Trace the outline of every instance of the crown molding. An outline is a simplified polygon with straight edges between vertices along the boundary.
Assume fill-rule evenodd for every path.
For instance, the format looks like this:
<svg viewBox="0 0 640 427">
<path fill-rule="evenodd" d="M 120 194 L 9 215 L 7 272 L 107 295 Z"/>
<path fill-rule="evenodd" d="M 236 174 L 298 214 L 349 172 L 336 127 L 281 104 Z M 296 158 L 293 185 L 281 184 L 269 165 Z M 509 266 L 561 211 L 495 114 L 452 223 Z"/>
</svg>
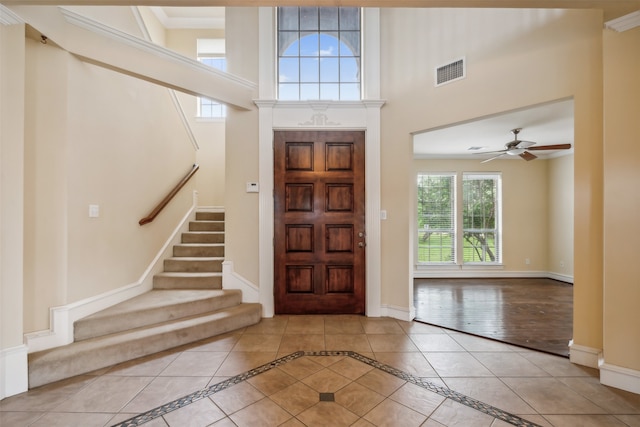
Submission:
<svg viewBox="0 0 640 427">
<path fill-rule="evenodd" d="M 221 77 L 251 90 L 256 88 L 255 83 L 246 80 L 232 74 L 227 73 L 208 66 L 200 62 L 179 54 L 171 50 L 113 28 L 67 9 L 60 7 L 60 11 L 68 23 L 116 41 L 153 54 L 194 69 Z"/>
<path fill-rule="evenodd" d="M 198 17 L 174 17 L 168 16 L 164 8 L 157 6 L 151 6 L 150 9 L 163 26 L 167 29 L 225 29 L 225 18 L 223 17 L 204 16 Z"/>
<path fill-rule="evenodd" d="M 0 4 L 0 25 L 11 25 L 22 24 L 26 22 L 20 18 L 20 17 L 11 10 L 4 5 Z"/>
<path fill-rule="evenodd" d="M 613 30 L 617 32 L 623 32 L 639 26 L 640 26 L 640 10 L 634 12 L 612 20 L 605 22 L 605 28 Z"/>
</svg>

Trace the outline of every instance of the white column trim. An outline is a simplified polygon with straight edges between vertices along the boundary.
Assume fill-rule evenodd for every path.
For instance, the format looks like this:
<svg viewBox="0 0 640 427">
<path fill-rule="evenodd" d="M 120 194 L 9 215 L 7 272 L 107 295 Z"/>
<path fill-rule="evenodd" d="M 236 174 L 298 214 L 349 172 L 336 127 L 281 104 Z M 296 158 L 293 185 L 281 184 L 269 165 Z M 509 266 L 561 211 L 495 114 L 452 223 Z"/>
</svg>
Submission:
<svg viewBox="0 0 640 427">
<path fill-rule="evenodd" d="M 273 290 L 274 269 L 273 265 L 274 255 L 274 207 L 273 196 L 274 192 L 273 173 L 273 132 L 272 127 L 274 102 L 257 102 L 259 109 L 259 183 L 261 190 L 259 194 L 259 274 L 260 286 L 259 291 L 263 312 L 263 317 L 273 317 L 275 313 Z"/>
<path fill-rule="evenodd" d="M 28 390 L 28 366 L 27 345 L 21 345 L 14 347 L 0 350 L 0 400 L 26 391 Z"/>
</svg>

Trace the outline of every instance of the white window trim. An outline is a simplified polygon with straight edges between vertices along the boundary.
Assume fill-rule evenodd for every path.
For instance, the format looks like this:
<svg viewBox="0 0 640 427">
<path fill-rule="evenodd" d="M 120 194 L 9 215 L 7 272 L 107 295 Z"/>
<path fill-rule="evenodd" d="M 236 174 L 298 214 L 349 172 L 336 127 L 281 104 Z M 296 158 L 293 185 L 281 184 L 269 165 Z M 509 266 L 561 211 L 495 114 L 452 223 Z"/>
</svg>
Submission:
<svg viewBox="0 0 640 427">
<path fill-rule="evenodd" d="M 360 78 L 358 83 L 360 87 L 360 101 L 365 99 L 364 77 L 365 61 L 364 63 L 365 53 L 365 42 L 364 38 L 365 30 L 365 12 L 366 8 L 360 8 L 361 13 L 360 16 L 360 69 Z M 274 31 L 276 39 L 274 54 L 275 54 L 275 66 L 277 71 L 274 75 L 275 93 L 275 99 L 279 99 L 279 65 L 278 38 L 277 7 L 275 11 Z M 323 102 L 329 100 L 323 99 L 316 100 L 282 100 L 286 102 L 311 102 L 318 101 Z M 347 102 L 352 102 L 355 100 L 344 100 Z M 379 31 L 378 27 L 375 31 Z M 321 29 L 319 33 L 323 33 Z M 295 7 L 302 7 L 300 6 L 292 6 Z M 320 81 L 319 84 L 323 82 Z"/>
<path fill-rule="evenodd" d="M 415 175 L 414 204 L 414 219 L 412 224 L 414 264 L 414 273 L 416 278 L 441 277 L 443 273 L 471 271 L 471 277 L 482 277 L 481 272 L 487 272 L 504 269 L 504 253 L 502 249 L 502 188 L 499 189 L 498 206 L 499 210 L 498 229 L 500 244 L 500 262 L 462 262 L 463 240 L 463 179 L 464 175 L 475 175 L 482 177 L 493 178 L 498 175 L 500 179 L 499 183 L 501 187 L 502 172 L 469 172 L 465 171 L 453 172 L 429 171 L 418 171 Z M 457 241 L 455 245 L 456 259 L 454 263 L 437 263 L 418 262 L 418 242 L 415 237 L 418 232 L 417 203 L 417 175 L 455 175 L 456 179 L 455 198 L 455 211 L 456 237 Z"/>
<path fill-rule="evenodd" d="M 196 42 L 197 46 L 196 51 L 196 58 L 200 63 L 202 58 L 226 58 L 226 50 L 225 39 L 221 38 L 212 39 L 206 38 L 204 39 L 197 39 Z M 226 120 L 226 110 L 224 115 L 220 116 L 202 116 L 202 97 L 198 96 L 196 99 L 196 116 L 195 118 L 197 122 L 218 122 Z"/>
</svg>

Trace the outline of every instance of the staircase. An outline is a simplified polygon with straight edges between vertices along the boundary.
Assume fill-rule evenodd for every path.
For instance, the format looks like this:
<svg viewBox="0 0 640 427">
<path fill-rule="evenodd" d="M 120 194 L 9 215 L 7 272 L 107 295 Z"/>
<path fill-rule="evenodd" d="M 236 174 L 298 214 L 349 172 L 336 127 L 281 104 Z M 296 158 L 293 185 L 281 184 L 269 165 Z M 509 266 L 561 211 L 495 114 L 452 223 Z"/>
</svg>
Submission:
<svg viewBox="0 0 640 427">
<path fill-rule="evenodd" d="M 241 290 L 222 290 L 222 263 L 224 255 L 224 214 L 199 212 L 189 226 L 189 231 L 182 234 L 182 242 L 173 247 L 173 256 L 164 260 L 164 272 L 153 277 L 153 290 L 74 322 L 74 342 L 68 345 L 29 354 L 29 387 L 32 388 L 92 371 L 255 324 L 261 319 L 261 305 L 256 303 L 242 303 Z"/>
</svg>

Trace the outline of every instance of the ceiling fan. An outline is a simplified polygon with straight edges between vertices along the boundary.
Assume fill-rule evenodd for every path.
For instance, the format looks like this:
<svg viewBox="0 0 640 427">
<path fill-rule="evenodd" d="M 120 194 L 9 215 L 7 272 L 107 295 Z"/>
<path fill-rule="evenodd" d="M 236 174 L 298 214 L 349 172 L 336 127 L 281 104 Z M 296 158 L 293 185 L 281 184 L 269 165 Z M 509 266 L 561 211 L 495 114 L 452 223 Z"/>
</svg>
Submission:
<svg viewBox="0 0 640 427">
<path fill-rule="evenodd" d="M 564 144 L 560 144 L 540 146 L 535 146 L 535 142 L 519 140 L 517 135 L 521 132 L 522 128 L 516 128 L 511 130 L 514 135 L 514 140 L 505 144 L 505 149 L 501 150 L 479 153 L 474 154 L 478 154 L 501 153 L 483 161 L 480 163 L 484 163 L 506 155 L 519 156 L 525 160 L 530 161 L 538 158 L 529 151 L 548 150 L 562 150 L 571 148 L 571 144 L 566 143 Z"/>
</svg>

